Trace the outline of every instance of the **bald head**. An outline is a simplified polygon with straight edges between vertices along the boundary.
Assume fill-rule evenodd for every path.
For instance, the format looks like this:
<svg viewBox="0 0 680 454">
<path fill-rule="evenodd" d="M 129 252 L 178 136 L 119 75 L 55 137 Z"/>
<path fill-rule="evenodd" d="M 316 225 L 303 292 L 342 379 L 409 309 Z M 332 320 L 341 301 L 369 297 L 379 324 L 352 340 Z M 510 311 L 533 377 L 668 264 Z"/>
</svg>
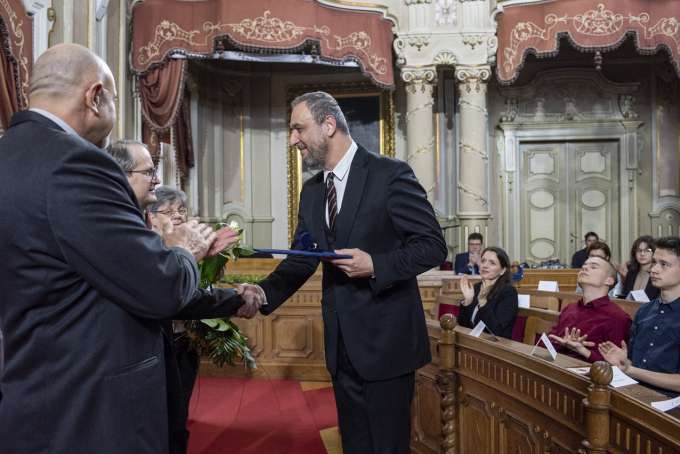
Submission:
<svg viewBox="0 0 680 454">
<path fill-rule="evenodd" d="M 29 91 L 29 99 L 33 100 L 37 97 L 67 97 L 80 87 L 99 79 L 103 80 L 110 72 L 105 62 L 87 48 L 76 44 L 60 44 L 47 49 L 35 62 L 30 80 Z"/>
<path fill-rule="evenodd" d="M 47 49 L 35 62 L 29 85 L 29 104 L 31 108 L 43 109 L 59 117 L 71 126 L 80 136 L 98 146 L 105 147 L 116 116 L 115 102 L 117 97 L 113 76 L 106 62 L 85 47 L 75 44 L 60 44 Z"/>
</svg>

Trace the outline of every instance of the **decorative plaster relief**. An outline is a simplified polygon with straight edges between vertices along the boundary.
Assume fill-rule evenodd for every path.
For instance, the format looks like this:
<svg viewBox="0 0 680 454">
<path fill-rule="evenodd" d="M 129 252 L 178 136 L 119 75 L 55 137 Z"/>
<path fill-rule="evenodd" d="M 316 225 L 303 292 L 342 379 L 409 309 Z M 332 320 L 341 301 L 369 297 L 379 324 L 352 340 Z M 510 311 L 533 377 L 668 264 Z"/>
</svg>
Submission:
<svg viewBox="0 0 680 454">
<path fill-rule="evenodd" d="M 532 255 L 538 259 L 548 259 L 552 257 L 555 252 L 555 248 L 551 243 L 546 240 L 538 240 L 532 244 L 530 250 Z"/>
<path fill-rule="evenodd" d="M 419 53 L 423 47 L 427 47 L 429 44 L 429 36 L 425 35 L 418 35 L 416 36 L 408 36 L 407 41 L 408 45 L 412 47 L 416 47 Z"/>
<path fill-rule="evenodd" d="M 502 117 L 502 122 L 550 122 L 604 120 L 634 120 L 638 115 L 634 108 L 636 99 L 632 94 L 638 90 L 639 83 L 616 83 L 608 80 L 599 72 L 592 70 L 575 69 L 571 70 L 562 69 L 557 71 L 543 71 L 530 84 L 520 87 L 514 87 L 501 90 L 502 95 L 506 97 L 506 110 Z"/>
<path fill-rule="evenodd" d="M 405 4 L 410 6 L 411 5 L 425 4 L 429 4 L 433 1 L 431 0 L 405 0 Z"/>
<path fill-rule="evenodd" d="M 453 0 L 437 0 L 435 6 L 435 21 L 436 25 L 454 25 L 456 22 L 456 6 Z"/>
<path fill-rule="evenodd" d="M 406 64 L 406 57 L 405 53 L 406 41 L 403 37 L 396 37 L 393 42 L 393 47 L 395 51 L 396 57 L 397 55 L 396 62 L 396 66 L 400 67 Z"/>
<path fill-rule="evenodd" d="M 481 84 L 487 82 L 491 75 L 490 67 L 464 67 L 457 70 L 455 74 L 458 81 L 462 83 L 461 91 L 463 90 L 469 94 L 473 92 L 480 93 L 481 89 Z"/>
<path fill-rule="evenodd" d="M 485 35 L 477 34 L 464 34 L 462 40 L 463 44 L 469 46 L 473 51 L 477 45 L 481 45 L 485 40 Z"/>
<path fill-rule="evenodd" d="M 454 66 L 458 63 L 455 54 L 450 51 L 440 51 L 435 57 L 433 61 L 434 65 L 447 65 Z"/>
<path fill-rule="evenodd" d="M 435 68 L 431 68 L 421 68 L 403 69 L 401 73 L 402 80 L 408 84 L 424 84 L 422 83 L 432 84 L 436 83 L 436 76 L 437 76 Z"/>
</svg>

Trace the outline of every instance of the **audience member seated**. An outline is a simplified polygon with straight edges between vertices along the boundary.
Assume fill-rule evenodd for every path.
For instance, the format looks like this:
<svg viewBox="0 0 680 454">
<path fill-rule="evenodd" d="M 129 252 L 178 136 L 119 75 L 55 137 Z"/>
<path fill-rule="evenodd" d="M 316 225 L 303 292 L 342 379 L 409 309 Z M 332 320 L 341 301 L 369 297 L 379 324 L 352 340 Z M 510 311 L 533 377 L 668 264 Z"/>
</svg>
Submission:
<svg viewBox="0 0 680 454">
<path fill-rule="evenodd" d="M 604 359 L 596 347 L 599 342 L 611 341 L 619 345 L 626 340 L 631 323 L 631 319 L 625 312 L 609 299 L 608 292 L 614 284 L 617 272 L 613 265 L 608 261 L 600 257 L 594 256 L 587 259 L 577 277 L 577 281 L 583 291 L 583 298 L 576 303 L 566 306 L 560 314 L 558 322 L 550 331 L 549 336 L 558 351 L 580 359 L 592 362 Z"/>
<path fill-rule="evenodd" d="M 611 260 L 611 251 L 608 245 L 604 242 L 599 240 L 590 244 L 587 248 L 587 257 L 598 257 L 602 258 L 608 262 Z M 617 272 L 615 286 L 610 290 L 608 294 L 610 298 L 616 298 L 621 291 L 622 281 L 618 273 Z M 583 292 L 581 288 L 577 283 L 575 291 L 578 295 Z"/>
<path fill-rule="evenodd" d="M 583 264 L 586 260 L 588 258 L 588 254 L 587 250 L 590 245 L 598 241 L 599 241 L 599 237 L 596 233 L 591 231 L 585 234 L 584 238 L 585 242 L 585 246 L 583 249 L 576 251 L 572 257 L 571 264 L 571 268 L 581 268 Z"/>
<path fill-rule="evenodd" d="M 622 341 L 619 346 L 612 342 L 605 342 L 599 345 L 599 351 L 610 364 L 617 366 L 628 375 L 637 380 L 662 389 L 680 392 L 680 237 L 666 237 L 657 240 L 650 273 L 650 279 L 655 287 L 659 288 L 660 296 L 650 303 L 643 304 L 637 312 L 631 328 L 629 345 Z"/>
<path fill-rule="evenodd" d="M 467 276 L 462 276 L 460 284 L 464 299 L 461 304 L 458 322 L 461 326 L 472 328 L 481 320 L 487 326 L 486 331 L 494 335 L 511 339 L 513 327 L 518 311 L 518 298 L 516 289 L 512 286 L 509 257 L 503 249 L 496 247 L 487 247 L 481 255 L 480 268 L 481 281 L 473 286 Z"/>
<path fill-rule="evenodd" d="M 652 284 L 649 273 L 651 266 L 653 254 L 656 246 L 654 239 L 650 236 L 640 236 L 633 244 L 630 255 L 630 260 L 625 268 L 626 273 L 622 280 L 622 289 L 618 296 L 621 298 L 627 298 L 632 290 L 644 290 L 650 301 L 656 299 L 659 294 L 659 289 Z"/>
<path fill-rule="evenodd" d="M 480 262 L 480 251 L 482 250 L 483 240 L 483 235 L 477 232 L 474 232 L 468 235 L 468 251 L 456 255 L 454 269 L 455 273 L 459 275 L 465 274 L 476 275 L 480 274 L 479 268 Z"/>
</svg>

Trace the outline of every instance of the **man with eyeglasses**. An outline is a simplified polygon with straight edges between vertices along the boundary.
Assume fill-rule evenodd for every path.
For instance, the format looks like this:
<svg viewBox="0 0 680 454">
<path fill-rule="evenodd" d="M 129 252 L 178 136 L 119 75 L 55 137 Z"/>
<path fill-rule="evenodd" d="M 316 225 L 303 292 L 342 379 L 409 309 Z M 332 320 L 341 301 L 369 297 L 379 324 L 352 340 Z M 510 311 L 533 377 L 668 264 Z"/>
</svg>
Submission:
<svg viewBox="0 0 680 454">
<path fill-rule="evenodd" d="M 116 118 L 116 85 L 109 65 L 84 46 L 61 43 L 46 50 L 34 63 L 28 89 L 29 109 L 16 113 L 0 141 L 0 289 L 0 328 L 4 336 L 4 368 L 0 375 L 0 451 L 10 453 L 167 454 L 169 446 L 164 346 L 160 320 L 174 316 L 196 302 L 199 279 L 196 261 L 207 254 L 216 236 L 210 227 L 191 221 L 177 228 L 163 241 L 146 226 L 126 176 L 113 159 L 103 152 Z"/>
<path fill-rule="evenodd" d="M 119 140 L 106 147 L 107 153 L 121 166 L 134 193 L 141 210 L 145 213 L 149 227 L 163 238 L 176 227 L 187 223 L 186 195 L 182 191 L 166 186 L 156 186 L 160 183 L 149 151 L 144 143 L 134 140 Z M 167 391 L 171 454 L 183 454 L 187 451 L 189 435 L 186 426 L 188 415 L 188 406 L 200 359 L 194 352 L 189 352 L 184 342 L 175 343 L 173 332 L 173 320 L 163 320 L 163 331 L 165 336 Z M 199 303 L 189 305 L 188 309 L 175 315 L 174 319 L 183 320 L 237 316 L 251 318 L 256 314 L 260 306 L 260 301 L 253 300 L 254 293 L 248 292 L 243 299 L 238 297 L 236 291 L 232 289 L 215 288 L 201 291 L 198 295 Z M 219 237 L 207 255 L 211 255 L 238 241 L 238 233 L 227 228 L 221 229 Z"/>
<path fill-rule="evenodd" d="M 630 332 L 628 345 L 624 342 L 617 344 L 610 342 L 605 342 L 599 345 L 599 351 L 610 364 L 617 366 L 628 375 L 637 380 L 661 389 L 680 393 L 680 237 L 665 237 L 657 240 L 650 272 L 650 279 L 653 285 L 660 289 L 660 296 L 652 301 L 641 305 L 636 314 Z"/>
</svg>

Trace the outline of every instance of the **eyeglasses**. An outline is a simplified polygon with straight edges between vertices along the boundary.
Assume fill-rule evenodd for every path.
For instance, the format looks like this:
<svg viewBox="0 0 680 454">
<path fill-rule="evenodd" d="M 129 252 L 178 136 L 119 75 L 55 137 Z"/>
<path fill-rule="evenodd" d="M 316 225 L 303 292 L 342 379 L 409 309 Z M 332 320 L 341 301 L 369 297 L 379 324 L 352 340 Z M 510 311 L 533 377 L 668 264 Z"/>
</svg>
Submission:
<svg viewBox="0 0 680 454">
<path fill-rule="evenodd" d="M 128 173 L 139 173 L 144 175 L 149 178 L 153 178 L 153 177 L 157 176 L 157 169 L 154 167 L 151 168 L 143 170 L 130 170 L 125 172 Z"/>
<path fill-rule="evenodd" d="M 636 252 L 642 254 L 652 254 L 653 252 L 654 251 L 650 248 L 646 248 L 648 249 L 637 249 Z"/>
<path fill-rule="evenodd" d="M 175 213 L 181 216 L 185 216 L 188 214 L 188 210 L 185 208 L 181 208 L 176 210 L 171 209 L 165 210 L 160 210 L 152 211 L 152 213 L 158 214 L 162 214 L 168 216 L 170 216 Z"/>
</svg>

